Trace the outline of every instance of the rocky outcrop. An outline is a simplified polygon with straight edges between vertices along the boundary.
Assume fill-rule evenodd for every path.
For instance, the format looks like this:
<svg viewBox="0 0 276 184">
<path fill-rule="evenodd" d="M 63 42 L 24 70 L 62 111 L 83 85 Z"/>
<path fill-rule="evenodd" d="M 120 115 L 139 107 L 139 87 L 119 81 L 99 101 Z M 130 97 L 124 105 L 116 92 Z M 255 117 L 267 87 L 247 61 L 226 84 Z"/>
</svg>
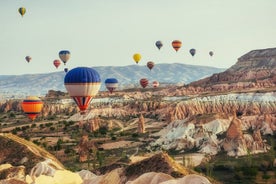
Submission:
<svg viewBox="0 0 276 184">
<path fill-rule="evenodd" d="M 79 162 L 83 162 L 87 161 L 90 155 L 90 150 L 93 150 L 95 148 L 94 145 L 93 141 L 89 140 L 89 138 L 87 134 L 86 134 L 82 135 L 82 136 L 78 145 L 79 158 Z"/>
<path fill-rule="evenodd" d="M 141 113 L 139 118 L 138 125 L 138 133 L 145 133 L 145 122 L 144 118 L 142 114 Z"/>
<path fill-rule="evenodd" d="M 237 63 L 225 71 L 221 73 L 214 74 L 211 76 L 206 78 L 189 84 L 190 87 L 200 86 L 202 91 L 219 91 L 232 90 L 255 89 L 260 89 L 272 87 L 276 87 L 276 48 L 265 49 L 255 50 L 251 51 L 244 55 L 239 58 L 238 59 Z"/>
</svg>

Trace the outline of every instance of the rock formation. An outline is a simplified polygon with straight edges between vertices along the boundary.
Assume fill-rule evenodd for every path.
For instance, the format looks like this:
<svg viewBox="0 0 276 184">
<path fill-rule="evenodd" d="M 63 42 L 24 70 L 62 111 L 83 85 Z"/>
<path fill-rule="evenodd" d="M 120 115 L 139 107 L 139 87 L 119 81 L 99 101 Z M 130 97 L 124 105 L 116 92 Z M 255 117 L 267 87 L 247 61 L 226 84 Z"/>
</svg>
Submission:
<svg viewBox="0 0 276 184">
<path fill-rule="evenodd" d="M 141 113 L 139 118 L 138 125 L 138 133 L 145 133 L 145 122 L 144 118 L 142 114 Z"/>
</svg>

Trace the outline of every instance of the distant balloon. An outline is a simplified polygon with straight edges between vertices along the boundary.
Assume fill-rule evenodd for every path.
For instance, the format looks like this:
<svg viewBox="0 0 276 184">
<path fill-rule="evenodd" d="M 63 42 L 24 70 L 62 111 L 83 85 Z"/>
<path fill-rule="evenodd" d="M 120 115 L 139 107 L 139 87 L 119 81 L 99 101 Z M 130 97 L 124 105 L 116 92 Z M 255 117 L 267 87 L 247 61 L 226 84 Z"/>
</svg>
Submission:
<svg viewBox="0 0 276 184">
<path fill-rule="evenodd" d="M 23 110 L 25 114 L 27 114 L 28 117 L 32 120 L 34 120 L 41 111 L 43 107 L 43 103 L 40 98 L 39 98 L 35 96 L 30 96 L 26 98 L 21 104 Z"/>
<path fill-rule="evenodd" d="M 156 41 L 155 46 L 156 44 L 156 47 L 160 50 L 163 45 L 164 44 L 160 41 Z"/>
<path fill-rule="evenodd" d="M 141 59 L 141 55 L 139 53 L 135 53 L 133 56 L 133 58 L 136 63 L 137 65 L 138 63 Z"/>
<path fill-rule="evenodd" d="M 68 68 L 64 68 L 64 72 L 68 73 L 66 72 L 68 72 Z"/>
<path fill-rule="evenodd" d="M 140 85 L 144 88 L 148 85 L 149 81 L 147 80 L 149 79 L 144 78 L 140 79 Z"/>
<path fill-rule="evenodd" d="M 182 44 L 183 43 L 179 40 L 174 40 L 172 43 L 172 47 L 174 48 L 176 52 L 181 48 Z"/>
<path fill-rule="evenodd" d="M 157 88 L 159 86 L 159 82 L 157 81 L 153 81 L 152 84 L 154 88 Z"/>
<path fill-rule="evenodd" d="M 62 61 L 64 64 L 65 65 L 70 58 L 70 51 L 66 50 L 62 50 L 59 52 L 59 56 Z"/>
<path fill-rule="evenodd" d="M 21 15 L 23 17 L 26 12 L 26 8 L 22 7 L 21 6 L 18 10 L 18 11 Z"/>
<path fill-rule="evenodd" d="M 215 54 L 214 53 L 213 51 L 210 51 L 209 54 L 211 57 Z"/>
<path fill-rule="evenodd" d="M 147 63 L 147 67 L 151 70 L 154 66 L 155 65 L 154 62 L 150 61 L 148 62 Z"/>
<path fill-rule="evenodd" d="M 118 89 L 118 80 L 115 78 L 107 78 L 105 81 L 106 88 L 108 89 L 110 93 L 114 93 L 113 92 L 117 87 Z"/>
<path fill-rule="evenodd" d="M 30 62 L 32 58 L 30 56 L 26 56 L 25 59 L 28 63 Z"/>
<path fill-rule="evenodd" d="M 64 83 L 65 87 L 68 92 L 70 97 L 72 97 L 78 106 L 81 114 L 85 114 L 85 112 L 87 109 L 93 97 L 95 97 L 99 90 L 101 85 L 101 81 L 99 73 L 94 69 L 93 68 L 85 67 L 79 67 L 72 69 L 65 74 Z"/>
<path fill-rule="evenodd" d="M 191 50 L 190 48 L 190 53 L 193 57 L 196 53 L 196 49 L 192 48 Z"/>
<path fill-rule="evenodd" d="M 53 61 L 54 66 L 57 68 L 60 66 L 61 62 L 61 61 L 57 59 Z"/>
</svg>

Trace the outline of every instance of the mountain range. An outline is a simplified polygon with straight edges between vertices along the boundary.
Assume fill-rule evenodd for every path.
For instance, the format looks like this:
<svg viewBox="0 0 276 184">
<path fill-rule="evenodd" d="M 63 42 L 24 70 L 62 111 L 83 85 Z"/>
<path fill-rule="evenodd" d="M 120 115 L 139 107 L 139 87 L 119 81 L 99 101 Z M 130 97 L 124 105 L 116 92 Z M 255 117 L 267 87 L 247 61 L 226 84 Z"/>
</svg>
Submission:
<svg viewBox="0 0 276 184">
<path fill-rule="evenodd" d="M 198 80 L 216 73 L 224 71 L 226 69 L 204 66 L 189 65 L 177 63 L 172 64 L 156 64 L 152 70 L 150 70 L 145 66 L 138 65 L 120 66 L 105 66 L 93 67 L 100 74 L 102 82 L 101 89 L 99 90 L 105 90 L 104 82 L 106 78 L 116 78 L 119 82 L 119 89 L 131 88 L 140 86 L 139 81 L 142 78 L 148 78 L 150 82 L 155 80 L 159 81 L 160 85 L 176 84 L 182 86 L 185 84 Z M 50 73 L 35 74 L 13 75 L 0 75 L 0 99 L 15 98 L 21 98 L 30 95 L 44 96 L 49 90 L 53 90 L 66 91 L 64 84 L 64 76 L 67 74 L 64 72 L 54 72 Z"/>
</svg>

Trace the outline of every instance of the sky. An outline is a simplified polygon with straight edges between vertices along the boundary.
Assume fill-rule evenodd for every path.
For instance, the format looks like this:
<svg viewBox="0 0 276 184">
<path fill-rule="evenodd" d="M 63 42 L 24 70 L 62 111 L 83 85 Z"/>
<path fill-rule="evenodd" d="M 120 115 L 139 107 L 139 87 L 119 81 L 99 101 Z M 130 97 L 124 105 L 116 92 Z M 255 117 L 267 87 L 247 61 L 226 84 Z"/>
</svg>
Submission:
<svg viewBox="0 0 276 184">
<path fill-rule="evenodd" d="M 61 71 L 66 67 L 70 69 L 80 66 L 94 67 L 99 66 L 124 66 L 136 64 L 132 57 L 134 53 L 140 53 L 142 57 L 138 65 L 145 65 L 149 60 L 157 63 L 179 63 L 224 68 L 228 68 L 235 64 L 238 58 L 252 50 L 276 47 L 276 0 L 140 0 L 0 0 L 0 44 L 1 60 L 0 75 L 15 75 L 41 73 Z M 60 50 L 69 50 L 72 54 L 66 66 L 62 65 L 57 69 L 53 66 L 53 61 L 59 58 L 58 54 Z M 182 46 L 177 53 L 171 45 L 172 40 L 182 40 Z M 26 13 L 22 18 L 18 11 L 20 7 L 26 7 Z M 159 51 L 155 45 L 156 40 L 162 41 L 163 46 Z M 196 48 L 196 54 L 193 58 L 188 51 L 192 48 Z M 24 58 L 31 55 L 32 59 L 28 64 Z M 214 55 L 210 58 L 209 51 L 213 51 Z"/>
</svg>

